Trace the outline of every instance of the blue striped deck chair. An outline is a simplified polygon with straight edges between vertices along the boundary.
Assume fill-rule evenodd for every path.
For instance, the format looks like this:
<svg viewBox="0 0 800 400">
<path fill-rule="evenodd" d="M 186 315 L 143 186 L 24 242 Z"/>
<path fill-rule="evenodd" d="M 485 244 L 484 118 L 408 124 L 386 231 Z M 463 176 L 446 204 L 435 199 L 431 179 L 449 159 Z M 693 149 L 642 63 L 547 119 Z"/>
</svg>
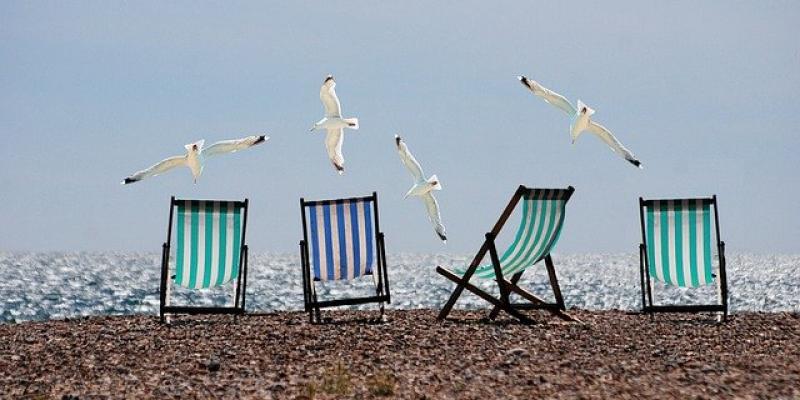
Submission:
<svg viewBox="0 0 800 400">
<path fill-rule="evenodd" d="M 248 258 L 248 247 L 245 240 L 248 206 L 248 200 L 234 201 L 182 200 L 173 196 L 170 201 L 170 210 L 167 240 L 163 245 L 160 296 L 160 318 L 163 323 L 168 314 L 244 314 Z M 171 292 L 174 285 L 184 288 L 201 290 L 219 286 L 230 286 L 232 294 L 231 304 L 219 307 L 180 305 L 171 304 Z M 175 231 L 173 252 L 173 221 Z"/>
<path fill-rule="evenodd" d="M 390 296 L 385 256 L 384 234 L 380 230 L 379 223 L 377 194 L 373 192 L 371 196 L 331 200 L 310 201 L 300 198 L 303 230 L 303 238 L 300 243 L 305 309 L 312 323 L 321 323 L 320 309 L 330 307 L 371 303 L 379 303 L 381 320 L 384 316 L 384 303 L 390 303 Z M 337 281 L 349 281 L 370 275 L 375 285 L 375 293 L 361 297 L 320 300 L 317 295 L 316 282 Z"/>
<path fill-rule="evenodd" d="M 640 248 L 640 270 L 642 305 L 642 312 L 651 314 L 659 312 L 685 312 L 689 313 L 708 312 L 722 313 L 722 319 L 726 321 L 728 312 L 728 298 L 725 253 L 725 243 L 720 240 L 718 211 L 716 195 L 708 198 L 647 200 L 640 197 L 639 202 L 642 237 Z M 652 280 L 671 286 L 694 288 L 717 283 L 718 304 L 662 305 L 654 305 Z M 713 251 L 715 244 L 718 256 L 714 257 Z M 714 264 L 713 258 L 719 259 L 716 268 Z"/>
<path fill-rule="evenodd" d="M 565 189 L 536 189 L 519 186 L 491 231 L 485 234 L 485 240 L 469 266 L 464 269 L 456 269 L 454 273 L 438 265 L 437 273 L 458 284 L 438 316 L 440 320 L 447 318 L 452 308 L 465 288 L 493 305 L 488 319 L 494 319 L 502 310 L 525 323 L 533 322 L 520 311 L 535 309 L 546 310 L 563 319 L 571 321 L 577 320 L 565 312 L 565 307 L 550 253 L 559 239 L 564 224 L 566 204 L 575 190 L 570 186 Z M 544 260 L 555 301 L 550 303 L 519 287 L 518 283 L 525 270 Z M 522 205 L 521 220 L 514 239 L 502 256 L 498 255 L 495 241 L 506 222 L 520 202 Z M 496 280 L 501 297 L 497 298 L 470 283 L 472 277 Z M 510 294 L 516 294 L 527 302 L 521 303 L 511 303 Z M 487 254 L 491 257 L 488 263 L 480 264 Z"/>
</svg>

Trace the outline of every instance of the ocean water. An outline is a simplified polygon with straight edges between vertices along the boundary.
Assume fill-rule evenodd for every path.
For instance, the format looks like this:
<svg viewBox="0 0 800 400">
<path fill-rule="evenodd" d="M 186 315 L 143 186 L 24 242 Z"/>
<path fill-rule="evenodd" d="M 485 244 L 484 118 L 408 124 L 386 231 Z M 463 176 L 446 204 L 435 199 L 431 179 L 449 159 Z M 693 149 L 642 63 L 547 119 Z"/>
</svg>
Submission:
<svg viewBox="0 0 800 400">
<path fill-rule="evenodd" d="M 159 303 L 160 253 L 32 253 L 0 252 L 0 322 L 58 319 L 92 315 L 157 314 Z M 635 310 L 641 306 L 638 254 L 553 254 L 561 289 L 567 306 L 588 309 L 612 309 Z M 729 303 L 731 311 L 781 311 L 800 312 L 800 255 L 772 255 L 734 254 L 728 256 Z M 465 266 L 469 261 L 469 255 L 432 254 L 387 254 L 392 301 L 388 308 L 439 308 L 446 300 L 454 285 L 435 272 L 435 266 Z M 303 309 L 299 258 L 296 254 L 251 254 L 247 293 L 247 311 L 254 312 Z M 715 301 L 716 289 L 712 286 L 692 290 L 656 285 L 655 298 L 658 303 Z M 229 287 L 202 291 L 175 290 L 173 303 L 190 302 L 194 304 L 224 304 L 229 297 Z M 320 298 L 371 292 L 371 276 L 352 283 L 317 284 Z M 545 298 L 552 298 L 544 265 L 537 265 L 526 272 L 520 284 Z M 487 304 L 477 297 L 466 292 L 456 305 L 461 308 L 486 308 Z M 484 289 L 497 293 L 493 282 L 473 279 Z"/>
</svg>

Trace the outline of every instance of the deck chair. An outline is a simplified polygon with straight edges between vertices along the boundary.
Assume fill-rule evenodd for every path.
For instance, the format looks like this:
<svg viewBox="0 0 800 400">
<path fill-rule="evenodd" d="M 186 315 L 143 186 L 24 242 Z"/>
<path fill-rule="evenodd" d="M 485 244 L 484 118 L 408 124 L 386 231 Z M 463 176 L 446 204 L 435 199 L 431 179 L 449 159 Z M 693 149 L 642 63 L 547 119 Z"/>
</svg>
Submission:
<svg viewBox="0 0 800 400">
<path fill-rule="evenodd" d="M 245 296 L 247 279 L 248 247 L 245 242 L 248 206 L 248 200 L 232 201 L 178 200 L 173 196 L 170 201 L 170 210 L 167 240 L 163 245 L 160 296 L 160 318 L 163 323 L 169 314 L 230 314 L 239 315 L 245 313 Z M 172 305 L 170 297 L 173 285 L 191 289 L 208 289 L 216 286 L 231 285 L 232 304 L 220 307 L 181 305 Z M 174 216 L 176 215 L 174 263 L 170 263 L 172 233 Z"/>
<path fill-rule="evenodd" d="M 642 312 L 651 314 L 659 312 L 721 312 L 723 321 L 727 319 L 728 309 L 728 301 L 725 254 L 725 243 L 720 240 L 717 201 L 715 195 L 709 198 L 652 200 L 639 199 L 642 240 L 640 246 L 640 270 L 642 305 Z M 653 305 L 652 280 L 656 280 L 668 285 L 683 287 L 699 287 L 717 282 L 718 304 L 668 305 Z M 714 272 L 712 243 L 716 244 L 718 255 L 718 275 Z M 711 209 L 713 205 L 713 227 Z"/>
<path fill-rule="evenodd" d="M 560 236 L 565 216 L 565 206 L 575 189 L 571 186 L 566 189 L 535 189 L 519 186 L 492 230 L 485 235 L 485 241 L 468 267 L 455 273 L 438 266 L 436 272 L 458 284 L 438 316 L 439 320 L 445 319 L 464 289 L 468 290 L 482 298 L 494 306 L 488 317 L 493 320 L 501 310 L 524 322 L 533 322 L 520 311 L 532 309 L 544 309 L 565 320 L 576 320 L 565 312 L 565 307 L 550 253 Z M 556 303 L 549 303 L 521 288 L 517 284 L 525 270 L 544 260 Z M 500 258 L 498 255 L 495 241 L 505 223 L 522 199 L 522 217 L 514 240 Z M 496 298 L 469 282 L 472 277 L 496 280 L 501 297 Z M 510 303 L 510 294 L 516 294 L 528 301 L 524 303 Z M 488 252 L 491 263 L 480 265 Z"/>
<path fill-rule="evenodd" d="M 373 192 L 371 196 L 331 200 L 310 201 L 300 198 L 303 232 L 303 238 L 300 242 L 300 247 L 305 311 L 309 313 L 310 323 L 321 322 L 321 308 L 372 303 L 379 303 L 381 319 L 384 319 L 384 303 L 390 303 L 390 293 L 385 258 L 384 234 L 380 230 L 379 223 L 377 194 Z M 361 297 L 320 300 L 317 295 L 316 282 L 326 281 L 353 280 L 371 274 L 375 287 L 375 294 Z"/>
</svg>

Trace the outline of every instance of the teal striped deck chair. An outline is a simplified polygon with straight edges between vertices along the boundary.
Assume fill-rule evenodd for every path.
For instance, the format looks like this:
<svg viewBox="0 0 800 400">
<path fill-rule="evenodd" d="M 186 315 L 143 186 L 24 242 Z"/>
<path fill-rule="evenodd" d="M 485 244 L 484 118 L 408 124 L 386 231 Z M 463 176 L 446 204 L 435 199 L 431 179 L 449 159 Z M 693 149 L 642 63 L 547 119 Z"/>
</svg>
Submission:
<svg viewBox="0 0 800 400">
<path fill-rule="evenodd" d="M 330 200 L 308 201 L 300 198 L 303 232 L 303 238 L 300 242 L 301 261 L 305 309 L 312 323 L 322 322 L 321 308 L 372 303 L 379 303 L 381 320 L 384 318 L 384 303 L 390 303 L 390 296 L 385 256 L 384 234 L 380 231 L 377 194 L 373 192 L 371 196 Z M 341 298 L 321 300 L 317 297 L 316 282 L 351 281 L 371 275 L 375 291 L 360 297 Z"/>
<path fill-rule="evenodd" d="M 162 323 L 169 314 L 244 314 L 248 258 L 248 249 L 245 240 L 248 206 L 248 200 L 232 201 L 181 200 L 173 196 L 170 201 L 170 210 L 167 240 L 163 245 L 160 297 L 160 316 Z M 230 304 L 218 307 L 171 304 L 171 292 L 175 285 L 188 289 L 204 290 L 219 286 L 230 286 L 232 294 Z M 173 222 L 174 226 L 174 252 L 173 249 Z"/>
<path fill-rule="evenodd" d="M 642 237 L 640 248 L 640 270 L 642 305 L 642 312 L 652 314 L 658 312 L 709 312 L 722 313 L 722 320 L 727 319 L 728 309 L 728 299 L 725 254 L 725 243 L 720 240 L 718 211 L 716 195 L 708 198 L 647 200 L 640 197 L 639 202 Z M 694 288 L 713 284 L 717 284 L 718 304 L 664 305 L 655 305 L 653 301 L 653 280 L 669 286 Z M 714 246 L 716 246 L 718 263 L 714 266 Z"/>
<path fill-rule="evenodd" d="M 446 319 L 459 297 L 465 288 L 495 306 L 489 314 L 489 319 L 495 319 L 501 310 L 524 322 L 533 322 L 520 311 L 535 309 L 546 310 L 563 319 L 574 321 L 575 319 L 565 312 L 565 306 L 550 253 L 559 239 L 564 224 L 566 204 L 575 190 L 571 186 L 566 189 L 536 189 L 520 186 L 514 194 L 492 230 L 485 235 L 485 240 L 469 266 L 452 272 L 439 266 L 436 272 L 458 284 L 438 316 L 439 320 Z M 517 285 L 525 270 L 544 260 L 555 300 L 551 304 Z M 506 222 L 520 202 L 522 205 L 521 220 L 513 241 L 500 257 L 495 242 Z M 498 285 L 500 296 L 498 299 L 469 282 L 472 277 L 495 280 Z M 515 294 L 527 301 L 523 303 L 511 303 L 510 294 Z M 480 264 L 488 253 L 490 261 L 485 264 Z"/>
</svg>

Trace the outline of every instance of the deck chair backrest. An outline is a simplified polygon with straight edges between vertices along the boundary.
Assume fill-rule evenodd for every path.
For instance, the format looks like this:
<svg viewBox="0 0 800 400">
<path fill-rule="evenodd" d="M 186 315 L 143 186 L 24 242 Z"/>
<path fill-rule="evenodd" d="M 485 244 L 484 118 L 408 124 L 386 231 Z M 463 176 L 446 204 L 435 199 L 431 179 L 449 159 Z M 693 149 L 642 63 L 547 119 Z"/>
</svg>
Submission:
<svg viewBox="0 0 800 400">
<path fill-rule="evenodd" d="M 303 203 L 304 220 L 307 216 L 308 223 L 304 225 L 304 236 L 310 245 L 310 259 L 315 281 L 349 280 L 365 275 L 371 275 L 376 257 L 375 248 L 377 229 L 377 212 L 375 208 L 376 200 L 374 196 L 332 200 L 315 201 Z"/>
<path fill-rule="evenodd" d="M 243 243 L 243 218 L 244 202 L 231 201 L 173 200 L 176 209 L 175 238 L 175 283 L 183 287 L 197 289 L 222 285 L 238 277 L 239 273 Z"/>
<path fill-rule="evenodd" d="M 716 227 L 712 223 L 711 206 L 715 203 L 713 198 L 697 199 L 645 200 L 641 202 L 643 222 L 642 223 L 648 273 L 653 278 L 664 283 L 684 287 L 696 287 L 712 283 L 714 279 L 712 261 L 712 234 Z"/>
<path fill-rule="evenodd" d="M 535 264 L 544 258 L 556 244 L 561 232 L 565 216 L 565 206 L 572 193 L 571 189 L 526 189 L 521 196 L 522 207 L 521 220 L 514 240 L 499 260 L 504 276 L 510 276 Z M 475 271 L 475 276 L 487 279 L 495 277 L 495 271 L 491 263 L 480 267 Z"/>
</svg>

